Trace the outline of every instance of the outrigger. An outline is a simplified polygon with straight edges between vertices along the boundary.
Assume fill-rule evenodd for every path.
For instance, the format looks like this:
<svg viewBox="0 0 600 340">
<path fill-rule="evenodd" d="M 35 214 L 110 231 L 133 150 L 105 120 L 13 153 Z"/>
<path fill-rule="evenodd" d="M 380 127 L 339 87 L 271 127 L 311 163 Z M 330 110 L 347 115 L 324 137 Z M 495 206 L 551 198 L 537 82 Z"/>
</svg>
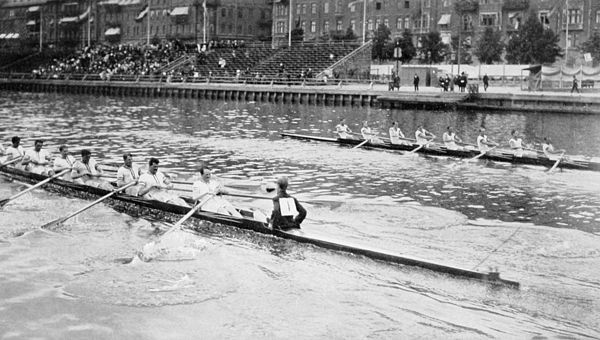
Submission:
<svg viewBox="0 0 600 340">
<path fill-rule="evenodd" d="M 229 226 L 291 240 L 301 243 L 311 244 L 325 249 L 349 253 L 385 262 L 418 267 L 458 277 L 473 279 L 496 285 L 518 289 L 520 285 L 517 281 L 502 279 L 497 271 L 486 273 L 455 267 L 365 247 L 342 243 L 327 237 L 311 235 L 307 231 L 295 229 L 287 231 L 273 229 L 269 227 L 266 221 L 254 219 L 254 212 L 250 209 L 243 209 L 237 208 L 243 217 L 241 218 L 202 211 L 194 212 L 190 221 L 185 227 L 192 230 L 199 230 L 211 223 Z M 148 200 L 122 193 L 116 193 L 104 201 L 116 210 L 135 216 L 139 216 L 172 222 L 177 221 L 182 216 L 190 212 L 190 208 L 152 200 Z M 96 199 L 112 192 L 59 179 L 55 179 L 42 186 L 49 191 L 86 199 Z M 32 173 L 11 167 L 0 167 L 0 175 L 22 182 L 34 184 L 48 179 L 49 177 Z"/>
<path fill-rule="evenodd" d="M 516 164 L 521 164 L 542 166 L 550 168 L 557 164 L 557 158 L 553 159 L 543 155 L 530 156 L 526 155 L 520 156 L 515 155 L 512 151 L 498 149 L 482 154 L 479 150 L 471 149 L 455 150 L 447 148 L 443 145 L 432 143 L 426 146 L 414 143 L 402 144 L 392 144 L 387 140 L 382 140 L 378 142 L 367 140 L 347 138 L 335 138 L 287 133 L 281 133 L 281 137 L 287 137 L 300 140 L 324 142 L 355 147 L 360 144 L 364 148 L 391 150 L 401 152 L 414 152 L 436 156 L 444 156 L 460 158 L 477 158 L 500 162 L 506 162 Z M 600 159 L 596 160 L 589 158 L 571 156 L 570 158 L 564 157 L 556 166 L 560 168 L 580 170 L 600 171 Z"/>
</svg>

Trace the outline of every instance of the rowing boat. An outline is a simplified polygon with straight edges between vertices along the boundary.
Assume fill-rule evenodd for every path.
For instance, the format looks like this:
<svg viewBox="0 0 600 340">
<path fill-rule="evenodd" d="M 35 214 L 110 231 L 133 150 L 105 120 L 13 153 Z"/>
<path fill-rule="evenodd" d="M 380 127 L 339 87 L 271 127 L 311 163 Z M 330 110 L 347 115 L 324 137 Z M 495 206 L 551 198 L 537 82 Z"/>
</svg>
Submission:
<svg viewBox="0 0 600 340">
<path fill-rule="evenodd" d="M 500 278 L 498 272 L 483 273 L 396 254 L 371 248 L 342 243 L 330 237 L 311 235 L 308 231 L 295 229 L 287 231 L 272 229 L 264 221 L 254 220 L 254 211 L 246 209 L 238 209 L 243 217 L 241 218 L 202 211 L 198 211 L 193 214 L 193 222 L 185 227 L 193 230 L 199 230 L 215 225 L 228 226 L 295 241 L 300 243 L 311 244 L 326 249 L 349 253 L 391 263 L 418 267 L 455 276 L 483 281 L 496 285 L 519 288 L 518 282 Z M 128 195 L 123 193 L 118 193 L 106 200 L 107 204 L 116 210 L 134 216 L 142 216 L 146 218 L 172 222 L 179 220 L 181 216 L 189 212 L 190 208 Z M 96 199 L 110 192 L 105 190 L 58 179 L 46 184 L 43 188 L 49 191 L 86 199 Z M 11 179 L 27 183 L 37 183 L 47 178 L 47 176 L 35 174 L 11 167 L 0 168 L 0 174 Z"/>
<path fill-rule="evenodd" d="M 480 154 L 479 150 L 471 149 L 457 150 L 449 149 L 443 145 L 437 144 L 431 144 L 427 147 L 423 147 L 419 144 L 392 144 L 388 141 L 381 141 L 377 143 L 368 141 L 361 147 L 366 148 L 390 150 L 401 152 L 415 150 L 419 153 L 436 156 L 444 156 L 460 158 L 473 158 Z M 540 154 L 534 156 L 525 155 L 521 156 L 517 156 L 510 150 L 496 150 L 493 152 L 489 152 L 481 156 L 480 159 L 517 164 L 536 165 L 550 168 L 555 164 L 557 159 L 552 159 Z M 332 138 L 326 137 L 286 133 L 281 133 L 281 137 L 286 137 L 303 140 L 324 142 L 350 146 L 355 146 L 366 141 L 360 139 Z M 583 158 L 569 157 L 569 159 L 563 158 L 558 167 L 566 169 L 600 171 L 600 161 Z"/>
</svg>

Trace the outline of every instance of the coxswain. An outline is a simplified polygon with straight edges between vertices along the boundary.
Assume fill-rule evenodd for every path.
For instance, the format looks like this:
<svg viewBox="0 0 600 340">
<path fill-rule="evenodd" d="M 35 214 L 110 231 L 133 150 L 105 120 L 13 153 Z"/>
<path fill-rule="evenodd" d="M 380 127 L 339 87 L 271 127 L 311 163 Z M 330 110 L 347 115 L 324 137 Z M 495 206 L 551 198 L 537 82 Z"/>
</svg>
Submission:
<svg viewBox="0 0 600 340">
<path fill-rule="evenodd" d="M 485 128 L 480 128 L 480 133 L 477 138 L 477 145 L 480 152 L 485 152 L 489 151 L 492 147 L 496 147 L 499 145 L 498 144 L 488 139 L 487 135 L 485 133 Z"/>
<path fill-rule="evenodd" d="M 446 148 L 453 150 L 454 150 L 464 149 L 456 144 L 458 143 L 462 143 L 462 140 L 457 136 L 456 135 L 451 126 L 447 126 L 447 130 L 443 134 L 442 139 Z"/>
<path fill-rule="evenodd" d="M 404 140 L 401 139 L 405 139 L 405 136 L 400 129 L 397 121 L 394 121 L 392 125 L 389 130 L 389 132 L 390 140 L 391 144 L 406 144 L 408 143 Z"/>
<path fill-rule="evenodd" d="M 287 177 L 280 177 L 277 181 L 277 195 L 273 199 L 273 211 L 270 220 L 270 226 L 274 229 L 286 229 L 299 228 L 306 216 L 307 212 L 298 201 L 298 200 L 287 193 L 288 181 Z"/>
<path fill-rule="evenodd" d="M 138 195 L 146 199 L 160 201 L 177 205 L 189 207 L 189 206 L 185 201 L 175 194 L 168 190 L 173 188 L 173 184 L 170 181 L 159 169 L 159 160 L 156 158 L 150 158 L 149 163 L 149 168 L 148 172 L 141 175 L 138 181 L 140 188 Z"/>
<path fill-rule="evenodd" d="M 16 136 L 14 136 L 11 140 L 12 145 L 11 146 L 7 148 L 6 152 L 7 156 L 6 160 L 7 162 L 14 159 L 18 158 L 22 158 L 25 154 L 25 152 L 22 146 L 20 146 L 20 141 L 21 141 L 20 137 Z M 18 162 L 13 164 L 14 167 L 20 169 L 24 169 L 24 166 L 20 163 L 22 162 Z"/>
<path fill-rule="evenodd" d="M 95 187 L 106 190 L 113 190 L 113 186 L 100 178 L 103 173 L 101 167 L 91 156 L 91 151 L 87 149 L 83 149 L 81 152 L 81 160 L 74 162 L 73 169 L 71 172 L 71 177 L 74 183 L 86 185 Z"/>
<path fill-rule="evenodd" d="M 200 180 L 193 182 L 192 189 L 193 192 L 192 197 L 194 201 L 201 201 L 202 202 L 201 210 L 218 213 L 218 214 L 229 215 L 242 218 L 242 216 L 231 203 L 220 196 L 217 195 L 228 193 L 220 181 L 212 176 L 211 170 L 206 167 L 203 164 L 200 168 Z"/>
<path fill-rule="evenodd" d="M 552 159 L 552 158 L 556 159 L 556 156 L 560 156 L 567 152 L 563 149 L 555 149 L 553 145 L 552 144 L 550 137 L 545 137 L 543 140 L 542 146 L 542 150 L 543 152 L 547 157 Z"/>
<path fill-rule="evenodd" d="M 50 156 L 47 151 L 42 149 L 44 141 L 40 140 L 36 140 L 32 149 L 26 151 L 22 161 L 22 163 L 25 167 L 25 170 L 33 173 L 50 176 L 54 175 L 54 172 L 50 166 L 52 160 Z"/>
<path fill-rule="evenodd" d="M 347 139 L 352 138 L 350 134 L 352 133 L 350 129 L 347 125 L 344 118 L 341 118 L 339 123 L 336 127 L 336 134 L 337 132 L 339 138 L 343 139 Z"/>
<path fill-rule="evenodd" d="M 125 153 L 123 156 L 123 160 L 124 164 L 118 168 L 117 175 L 117 186 L 122 187 L 132 182 L 136 182 L 137 183 L 141 175 L 141 170 L 137 166 L 133 165 L 133 158 L 131 153 Z M 134 185 L 124 190 L 126 191 L 124 192 L 130 195 L 137 196 L 141 186 Z"/>
<path fill-rule="evenodd" d="M 54 159 L 53 165 L 53 169 L 56 174 L 64 170 L 68 169 L 73 170 L 74 165 L 76 162 L 75 158 L 69 154 L 68 146 L 62 144 L 59 148 L 60 156 Z M 69 181 L 72 181 L 72 171 L 61 176 L 61 179 Z"/>
<path fill-rule="evenodd" d="M 415 133 L 415 135 L 416 143 L 421 145 L 425 144 L 426 145 L 430 143 L 436 136 L 430 132 L 424 129 L 423 126 L 419 126 Z"/>
</svg>

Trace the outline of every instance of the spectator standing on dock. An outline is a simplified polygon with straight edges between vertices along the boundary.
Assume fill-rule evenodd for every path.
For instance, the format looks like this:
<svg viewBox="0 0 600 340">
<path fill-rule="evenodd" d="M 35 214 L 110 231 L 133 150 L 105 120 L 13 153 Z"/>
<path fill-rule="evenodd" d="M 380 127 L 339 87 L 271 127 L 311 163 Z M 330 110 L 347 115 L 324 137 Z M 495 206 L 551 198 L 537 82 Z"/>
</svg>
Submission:
<svg viewBox="0 0 600 340">
<path fill-rule="evenodd" d="M 489 78 L 487 74 L 485 74 L 483 78 L 484 91 L 488 92 L 487 91 L 487 89 L 489 85 Z"/>
<path fill-rule="evenodd" d="M 419 84 L 420 80 L 419 76 L 415 73 L 413 81 L 414 86 L 414 90 L 417 91 L 419 91 Z"/>
<path fill-rule="evenodd" d="M 573 82 L 571 92 L 572 95 L 573 91 L 577 91 L 577 93 L 581 93 L 580 92 L 578 88 L 578 81 L 575 74 L 574 76 L 573 74 Z"/>
</svg>

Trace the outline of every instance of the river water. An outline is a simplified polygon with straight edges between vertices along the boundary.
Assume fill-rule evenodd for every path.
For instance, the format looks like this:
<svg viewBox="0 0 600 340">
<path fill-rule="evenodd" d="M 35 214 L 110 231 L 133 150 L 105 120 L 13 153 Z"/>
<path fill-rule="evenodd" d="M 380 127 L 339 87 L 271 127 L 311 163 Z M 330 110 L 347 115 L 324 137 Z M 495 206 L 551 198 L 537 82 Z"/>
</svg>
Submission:
<svg viewBox="0 0 600 340">
<path fill-rule="evenodd" d="M 37 190 L 7 205 L 0 214 L 0 338 L 72 339 L 107 338 L 148 339 L 231 338 L 373 338 L 526 339 L 561 338 L 600 338 L 600 173 L 566 170 L 547 174 L 541 166 L 519 166 L 481 161 L 461 166 L 453 159 L 358 149 L 280 138 L 280 131 L 329 136 L 342 115 L 356 132 L 362 119 L 383 133 L 397 119 L 406 134 L 420 124 L 439 136 L 449 124 L 466 140 L 474 142 L 479 126 L 485 126 L 491 138 L 506 143 L 511 128 L 520 129 L 529 141 L 550 135 L 555 145 L 572 153 L 600 157 L 600 116 L 580 115 L 384 110 L 360 107 L 332 107 L 159 98 L 120 98 L 32 93 L 0 92 L 0 138 L 6 147 L 12 135 L 21 135 L 25 148 L 41 137 L 52 153 L 63 143 L 75 150 L 88 147 L 101 162 L 119 162 L 121 153 L 132 152 L 140 165 L 153 155 L 161 159 L 161 166 L 182 180 L 194 177 L 200 161 L 208 162 L 218 174 L 258 182 L 284 174 L 291 178 L 291 189 L 309 210 L 303 229 L 338 239 L 482 272 L 497 266 L 503 277 L 522 282 L 521 290 L 500 289 L 415 268 L 387 264 L 258 235 L 227 233 L 184 234 L 198 243 L 193 255 L 142 263 L 123 264 L 120 259 L 130 257 L 156 236 L 155 229 L 161 222 L 132 217 L 100 205 L 66 223 L 57 233 L 42 232 L 38 227 L 90 202 Z M 6 197 L 24 188 L 23 184 L 0 179 L 0 197 Z M 269 210 L 269 201 L 234 200 L 237 204 Z"/>
</svg>

